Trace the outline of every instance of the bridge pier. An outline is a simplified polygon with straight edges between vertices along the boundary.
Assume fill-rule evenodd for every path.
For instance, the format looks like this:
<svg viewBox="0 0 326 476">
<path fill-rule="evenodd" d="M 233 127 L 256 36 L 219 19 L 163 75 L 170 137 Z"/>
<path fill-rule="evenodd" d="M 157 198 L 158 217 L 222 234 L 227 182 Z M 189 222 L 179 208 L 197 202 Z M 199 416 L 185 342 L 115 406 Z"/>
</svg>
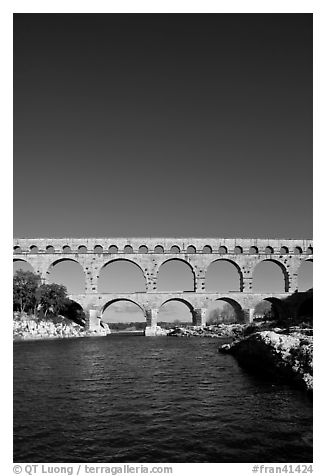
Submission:
<svg viewBox="0 0 326 476">
<path fill-rule="evenodd" d="M 289 275 L 289 280 L 288 291 L 291 293 L 298 292 L 298 273 L 297 271 L 290 274 Z"/>
<path fill-rule="evenodd" d="M 98 331 L 101 329 L 100 322 L 100 318 L 99 311 L 96 309 L 89 309 L 88 312 L 86 326 L 87 330 L 92 331 Z"/>
<path fill-rule="evenodd" d="M 193 310 L 193 324 L 196 326 L 205 326 L 206 324 L 206 315 L 207 309 L 205 308 L 198 308 Z"/>
<path fill-rule="evenodd" d="M 254 319 L 254 314 L 255 308 L 249 308 L 247 309 L 243 309 L 244 323 L 252 323 Z"/>
<path fill-rule="evenodd" d="M 159 310 L 157 308 L 154 308 L 150 309 L 146 309 L 146 321 L 145 336 L 154 336 L 156 335 L 157 325 L 157 318 Z"/>
</svg>

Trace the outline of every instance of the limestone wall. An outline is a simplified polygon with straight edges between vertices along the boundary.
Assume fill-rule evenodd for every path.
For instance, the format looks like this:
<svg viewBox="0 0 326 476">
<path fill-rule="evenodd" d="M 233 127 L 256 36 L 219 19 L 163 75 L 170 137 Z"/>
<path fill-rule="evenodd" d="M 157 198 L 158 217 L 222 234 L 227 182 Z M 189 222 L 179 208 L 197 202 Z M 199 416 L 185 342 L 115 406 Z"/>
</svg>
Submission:
<svg viewBox="0 0 326 476">
<path fill-rule="evenodd" d="M 296 247 L 300 247 L 303 253 L 306 253 L 308 248 L 313 246 L 312 240 L 292 239 L 249 238 L 164 238 L 160 237 L 156 238 L 145 237 L 135 238 L 110 238 L 16 238 L 14 240 L 14 247 L 19 246 L 25 252 L 29 252 L 32 246 L 38 246 L 39 252 L 44 253 L 48 246 L 53 246 L 56 253 L 61 253 L 64 246 L 69 246 L 72 252 L 77 253 L 80 246 L 85 246 L 91 254 L 96 246 L 102 246 L 104 252 L 108 252 L 111 246 L 116 246 L 121 254 L 126 246 L 131 246 L 136 253 L 141 246 L 146 246 L 149 252 L 154 252 L 155 246 L 162 246 L 165 253 L 169 252 L 172 246 L 178 246 L 181 252 L 186 253 L 188 246 L 193 246 L 197 252 L 201 252 L 205 246 L 210 246 L 213 253 L 218 253 L 220 247 L 224 245 L 229 253 L 233 254 L 236 248 L 240 247 L 244 253 L 248 253 L 251 246 L 257 247 L 259 253 L 265 253 L 265 248 L 269 246 L 273 249 L 274 253 L 278 254 L 283 246 L 287 247 L 290 254 L 293 253 Z"/>
<path fill-rule="evenodd" d="M 38 238 L 14 239 L 14 260 L 22 260 L 30 263 L 35 272 L 39 273 L 43 282 L 47 282 L 48 275 L 55 264 L 63 260 L 72 260 L 80 264 L 85 274 L 85 294 L 69 296 L 81 305 L 85 311 L 95 311 L 89 317 L 93 327 L 99 326 L 97 318 L 108 304 L 116 300 L 127 299 L 139 305 L 144 312 L 149 326 L 155 325 L 157 311 L 166 300 L 177 299 L 187 304 L 193 313 L 194 323 L 199 325 L 205 322 L 205 312 L 210 303 L 218 299 L 222 299 L 232 304 L 236 311 L 250 321 L 256 304 L 260 301 L 267 298 L 277 303 L 282 299 L 298 290 L 298 274 L 300 265 L 306 260 L 313 261 L 313 240 L 287 239 L 213 238 L 144 238 Z M 128 294 L 98 293 L 98 281 L 102 268 L 112 262 L 121 259 L 127 260 L 138 266 L 144 275 L 146 286 L 146 292 Z M 179 259 L 188 265 L 194 275 L 194 292 L 184 292 L 162 293 L 157 291 L 157 281 L 160 268 L 166 261 Z M 239 275 L 239 289 L 222 294 L 206 292 L 205 279 L 209 265 L 218 260 L 226 260 L 235 266 Z M 264 260 L 273 261 L 281 268 L 284 278 L 284 293 L 276 295 L 270 294 L 256 294 L 252 293 L 253 276 L 255 267 Z"/>
</svg>

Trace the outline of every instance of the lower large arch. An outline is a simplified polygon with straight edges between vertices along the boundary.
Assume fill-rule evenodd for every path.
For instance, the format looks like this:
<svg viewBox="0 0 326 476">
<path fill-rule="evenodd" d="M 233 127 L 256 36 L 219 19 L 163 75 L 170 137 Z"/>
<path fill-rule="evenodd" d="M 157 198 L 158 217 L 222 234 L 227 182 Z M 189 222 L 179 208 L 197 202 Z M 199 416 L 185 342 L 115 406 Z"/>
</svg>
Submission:
<svg viewBox="0 0 326 476">
<path fill-rule="evenodd" d="M 163 327 L 169 327 L 168 323 L 176 325 L 195 325 L 195 318 L 194 309 L 192 305 L 186 300 L 181 298 L 170 298 L 161 304 L 158 314 L 157 320 L 159 325 Z"/>
<path fill-rule="evenodd" d="M 119 332 L 144 332 L 146 325 L 146 314 L 144 308 L 136 302 L 130 299 L 121 298 L 117 298 L 107 302 L 103 307 L 101 311 L 101 321 L 104 323 L 109 325 L 112 333 Z"/>
<path fill-rule="evenodd" d="M 276 260 L 270 259 L 265 260 L 261 261 L 255 266 L 253 274 L 253 278 L 252 291 L 255 293 L 281 293 L 288 292 L 289 288 L 289 280 L 288 273 L 284 265 L 280 262 Z"/>
<path fill-rule="evenodd" d="M 125 259 L 115 259 L 107 263 L 101 268 L 98 279 L 98 292 L 103 293 L 123 293 L 146 292 L 146 281 L 143 270 L 138 264 L 133 261 Z"/>
<path fill-rule="evenodd" d="M 108 307 L 116 303 L 121 302 L 128 302 L 136 306 L 143 312 L 143 313 L 145 317 L 145 311 L 143 307 L 135 301 L 131 299 L 120 297 L 122 298 L 116 298 L 109 301 L 104 304 L 101 310 L 101 314 L 103 314 Z"/>
<path fill-rule="evenodd" d="M 296 312 L 296 316 L 297 320 L 306 322 L 307 323 L 312 323 L 313 319 L 313 296 L 311 292 L 311 296 L 308 296 L 298 307 Z M 307 295 L 309 294 L 308 292 Z"/>
<path fill-rule="evenodd" d="M 50 283 L 54 283 L 64 285 L 67 289 L 68 294 L 81 294 L 85 292 L 85 274 L 83 268 L 80 263 L 76 260 L 69 258 L 64 258 L 54 261 L 50 266 L 46 274 L 47 276 L 47 281 Z"/>
<path fill-rule="evenodd" d="M 228 305 L 224 307 L 226 308 L 229 306 L 231 307 L 233 311 L 233 315 L 228 314 L 230 315 L 225 319 L 224 318 L 224 322 L 230 323 L 234 322 L 241 323 L 245 322 L 245 316 L 242 308 L 240 304 L 235 300 L 231 298 L 226 297 L 222 297 L 215 300 L 215 305 L 218 303 L 224 303 Z M 225 311 L 228 312 L 227 308 Z"/>
<path fill-rule="evenodd" d="M 289 310 L 285 302 L 278 298 L 274 297 L 266 297 L 257 303 L 254 309 L 254 319 L 272 320 L 276 320 L 285 321 L 289 316 Z"/>
</svg>

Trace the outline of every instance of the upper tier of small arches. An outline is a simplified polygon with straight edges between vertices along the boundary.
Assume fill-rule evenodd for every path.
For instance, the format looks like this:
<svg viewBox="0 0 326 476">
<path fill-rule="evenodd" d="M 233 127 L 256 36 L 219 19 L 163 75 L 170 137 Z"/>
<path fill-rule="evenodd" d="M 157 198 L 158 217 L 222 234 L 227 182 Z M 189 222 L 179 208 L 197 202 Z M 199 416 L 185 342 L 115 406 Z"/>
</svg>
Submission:
<svg viewBox="0 0 326 476">
<path fill-rule="evenodd" d="M 189 245 L 185 247 L 181 247 L 176 244 L 168 247 L 158 244 L 151 248 L 144 244 L 136 247 L 129 245 L 120 247 L 115 244 L 103 247 L 100 243 L 90 248 L 85 245 L 71 246 L 67 244 L 60 247 L 46 244 L 41 247 L 33 244 L 28 247 L 22 247 L 16 244 L 13 248 L 14 254 L 28 253 L 33 254 L 41 253 L 42 254 L 87 254 L 91 253 L 96 254 L 128 254 L 137 253 L 144 254 L 148 253 L 155 254 L 197 254 L 195 253 L 227 255 L 251 254 L 249 255 L 260 254 L 271 255 L 302 254 L 313 255 L 313 246 L 308 246 L 304 247 L 296 246 L 290 248 L 286 246 L 275 247 L 271 246 L 261 246 L 253 245 L 245 248 L 239 245 L 231 248 L 224 245 L 217 245 L 215 248 L 210 245 L 205 245 L 199 248 L 193 245 Z"/>
</svg>

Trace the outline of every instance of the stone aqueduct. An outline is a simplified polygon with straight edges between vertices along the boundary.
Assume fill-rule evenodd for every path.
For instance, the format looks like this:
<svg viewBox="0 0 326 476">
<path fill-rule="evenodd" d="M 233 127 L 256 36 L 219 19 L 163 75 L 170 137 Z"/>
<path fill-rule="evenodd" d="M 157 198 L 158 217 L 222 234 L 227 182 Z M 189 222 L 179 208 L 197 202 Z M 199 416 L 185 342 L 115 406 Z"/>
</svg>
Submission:
<svg viewBox="0 0 326 476">
<path fill-rule="evenodd" d="M 274 304 L 279 313 L 286 312 L 296 312 L 285 308 L 282 300 L 298 290 L 298 270 L 303 261 L 313 261 L 313 240 L 271 239 L 168 238 L 122 238 L 48 239 L 14 239 L 14 261 L 27 261 L 41 277 L 43 282 L 47 282 L 51 268 L 61 261 L 72 260 L 81 265 L 85 275 L 85 293 L 77 295 L 73 294 L 68 297 L 80 304 L 88 317 L 88 325 L 90 329 L 97 329 L 100 325 L 100 317 L 108 305 L 121 300 L 131 301 L 141 308 L 146 318 L 146 335 L 155 335 L 158 311 L 161 306 L 168 301 L 175 300 L 185 303 L 192 313 L 194 325 L 205 325 L 205 314 L 210 303 L 219 299 L 231 304 L 240 319 L 250 322 L 253 317 L 254 309 L 257 303 L 265 299 Z M 146 281 L 146 292 L 124 293 L 97 293 L 97 282 L 102 268 L 117 260 L 126 260 L 133 263 L 141 269 Z M 170 260 L 181 260 L 191 268 L 194 276 L 194 292 L 157 292 L 157 279 L 160 266 Z M 235 266 L 239 274 L 240 284 L 240 292 L 218 293 L 205 291 L 205 276 L 209 265 L 218 260 L 226 260 Z M 257 294 L 252 292 L 253 274 L 255 268 L 261 261 L 272 261 L 281 268 L 284 278 L 284 293 L 276 294 Z"/>
</svg>

